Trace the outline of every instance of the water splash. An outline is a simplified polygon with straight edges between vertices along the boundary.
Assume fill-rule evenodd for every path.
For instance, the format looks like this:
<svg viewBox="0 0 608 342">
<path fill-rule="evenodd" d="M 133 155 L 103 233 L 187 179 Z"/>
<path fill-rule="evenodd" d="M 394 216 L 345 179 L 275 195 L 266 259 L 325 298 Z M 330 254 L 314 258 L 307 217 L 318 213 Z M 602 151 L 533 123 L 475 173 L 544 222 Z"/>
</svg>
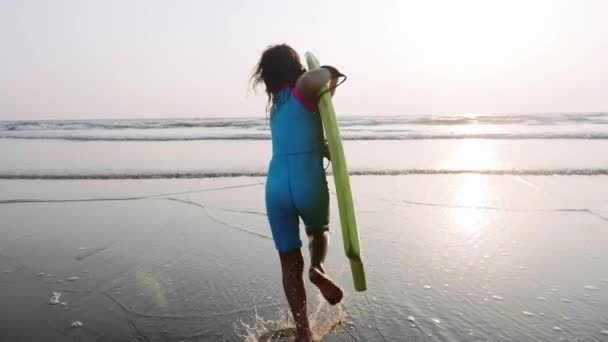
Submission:
<svg viewBox="0 0 608 342">
<path fill-rule="evenodd" d="M 242 338 L 245 342 L 279 341 L 283 338 L 290 336 L 295 336 L 295 326 L 291 317 L 286 311 L 279 311 L 279 318 L 275 320 L 266 320 L 262 317 L 259 316 L 256 309 L 253 323 L 248 324 L 242 321 L 239 322 L 240 325 L 235 325 L 235 330 L 237 331 L 237 335 Z"/>
<path fill-rule="evenodd" d="M 295 326 L 292 315 L 285 309 L 278 312 L 278 318 L 273 320 L 264 318 L 259 316 L 256 309 L 253 322 L 249 323 L 241 321 L 235 325 L 235 332 L 246 342 L 272 342 L 291 341 L 295 336 Z M 346 314 L 341 303 L 335 306 L 331 306 L 325 301 L 320 293 L 317 293 L 316 300 L 316 305 L 309 315 L 309 319 L 313 333 L 315 341 L 320 341 L 323 337 L 333 333 L 339 328 L 346 318 Z"/>
</svg>

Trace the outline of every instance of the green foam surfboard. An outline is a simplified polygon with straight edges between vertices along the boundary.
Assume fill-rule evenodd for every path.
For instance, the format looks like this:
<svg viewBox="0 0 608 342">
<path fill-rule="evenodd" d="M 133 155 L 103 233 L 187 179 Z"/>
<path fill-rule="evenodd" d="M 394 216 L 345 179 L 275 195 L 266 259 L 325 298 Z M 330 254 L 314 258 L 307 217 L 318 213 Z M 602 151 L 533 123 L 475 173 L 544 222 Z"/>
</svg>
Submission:
<svg viewBox="0 0 608 342">
<path fill-rule="evenodd" d="M 347 166 L 337 121 L 330 94 L 326 92 L 321 97 L 318 105 L 331 157 L 331 161 L 337 196 L 345 253 L 350 262 L 351 270 L 353 278 L 354 286 L 357 291 L 365 291 L 367 288 L 363 264 L 361 259 L 360 250 L 360 245 L 357 227 L 354 207 Z M 309 70 L 319 68 L 320 64 L 316 58 L 312 53 L 308 52 L 305 55 Z M 321 92 L 325 91 L 328 87 L 324 86 L 321 90 Z"/>
</svg>

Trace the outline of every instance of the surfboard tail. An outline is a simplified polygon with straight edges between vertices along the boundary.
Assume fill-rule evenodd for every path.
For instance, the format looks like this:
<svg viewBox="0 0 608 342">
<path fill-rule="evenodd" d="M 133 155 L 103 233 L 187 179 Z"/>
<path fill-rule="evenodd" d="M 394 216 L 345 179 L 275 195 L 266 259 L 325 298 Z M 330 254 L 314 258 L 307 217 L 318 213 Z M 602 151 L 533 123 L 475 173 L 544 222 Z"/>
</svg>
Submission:
<svg viewBox="0 0 608 342">
<path fill-rule="evenodd" d="M 353 281 L 355 290 L 359 292 L 366 291 L 367 287 L 365 273 L 363 264 L 360 258 L 354 258 L 353 259 L 349 259 L 351 268 L 351 272 L 353 277 Z"/>
</svg>

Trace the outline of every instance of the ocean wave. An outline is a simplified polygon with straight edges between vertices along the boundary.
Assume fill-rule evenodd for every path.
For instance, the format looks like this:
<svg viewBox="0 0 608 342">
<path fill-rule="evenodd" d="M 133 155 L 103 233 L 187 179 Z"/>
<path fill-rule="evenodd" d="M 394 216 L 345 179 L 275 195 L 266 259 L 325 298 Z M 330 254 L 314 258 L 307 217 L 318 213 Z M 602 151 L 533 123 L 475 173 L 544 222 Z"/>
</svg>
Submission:
<svg viewBox="0 0 608 342">
<path fill-rule="evenodd" d="M 340 127 L 364 126 L 368 127 L 402 125 L 427 126 L 484 125 L 568 125 L 583 124 L 608 125 L 608 113 L 554 113 L 552 114 L 513 114 L 491 115 L 459 115 L 425 116 L 421 115 L 385 116 L 374 115 L 362 116 L 339 116 Z M 137 130 L 168 129 L 219 128 L 241 128 L 250 129 L 268 128 L 268 119 L 261 115 L 259 117 L 245 118 L 201 118 L 179 119 L 132 119 L 110 120 L 53 120 L 31 121 L 0 121 L 0 132 L 42 131 L 107 130 L 120 130 L 133 129 Z"/>
<path fill-rule="evenodd" d="M 177 179 L 200 178 L 225 178 L 248 177 L 264 177 L 268 174 L 264 171 L 170 171 L 146 172 L 142 172 L 70 173 L 0 173 L 0 179 L 10 180 L 25 179 L 35 180 L 39 179 L 48 180 L 84 180 L 88 179 L 95 180 L 146 179 Z M 449 175 L 468 174 L 497 175 L 556 176 L 589 176 L 608 175 L 608 169 L 598 168 L 588 169 L 405 169 L 383 170 L 354 170 L 348 173 L 352 176 L 389 176 L 412 175 Z"/>
<path fill-rule="evenodd" d="M 0 122 L 0 131 L 64 131 L 87 130 L 117 130 L 134 129 L 139 130 L 162 129 L 189 128 L 202 128 L 229 127 L 250 128 L 264 123 L 257 119 L 254 118 L 250 119 L 163 119 L 153 120 L 149 119 L 141 120 L 55 120 L 33 121 L 10 121 Z"/>
<path fill-rule="evenodd" d="M 355 134 L 345 131 L 342 135 L 342 140 L 449 140 L 476 139 L 501 140 L 542 140 L 553 139 L 576 140 L 608 140 L 608 132 L 578 133 L 540 133 L 536 132 L 524 133 L 416 133 L 397 134 L 392 132 L 381 134 Z M 109 135 L 103 134 L 98 135 L 92 134 L 56 134 L 48 132 L 22 134 L 0 133 L 0 139 L 51 140 L 86 141 L 193 141 L 216 140 L 270 140 L 270 133 L 235 134 L 216 134 L 162 135 L 127 135 L 113 134 Z"/>
</svg>

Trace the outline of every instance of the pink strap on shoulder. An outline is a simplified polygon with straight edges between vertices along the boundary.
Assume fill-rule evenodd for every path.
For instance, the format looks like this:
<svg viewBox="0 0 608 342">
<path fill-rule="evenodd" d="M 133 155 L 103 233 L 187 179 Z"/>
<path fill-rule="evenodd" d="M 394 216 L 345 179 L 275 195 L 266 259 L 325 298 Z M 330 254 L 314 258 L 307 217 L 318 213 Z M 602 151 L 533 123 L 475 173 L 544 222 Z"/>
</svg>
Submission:
<svg viewBox="0 0 608 342">
<path fill-rule="evenodd" d="M 312 112 L 318 112 L 318 105 L 314 100 L 310 98 L 306 98 L 298 91 L 296 87 L 293 87 L 291 91 L 292 95 L 308 110 Z"/>
</svg>

